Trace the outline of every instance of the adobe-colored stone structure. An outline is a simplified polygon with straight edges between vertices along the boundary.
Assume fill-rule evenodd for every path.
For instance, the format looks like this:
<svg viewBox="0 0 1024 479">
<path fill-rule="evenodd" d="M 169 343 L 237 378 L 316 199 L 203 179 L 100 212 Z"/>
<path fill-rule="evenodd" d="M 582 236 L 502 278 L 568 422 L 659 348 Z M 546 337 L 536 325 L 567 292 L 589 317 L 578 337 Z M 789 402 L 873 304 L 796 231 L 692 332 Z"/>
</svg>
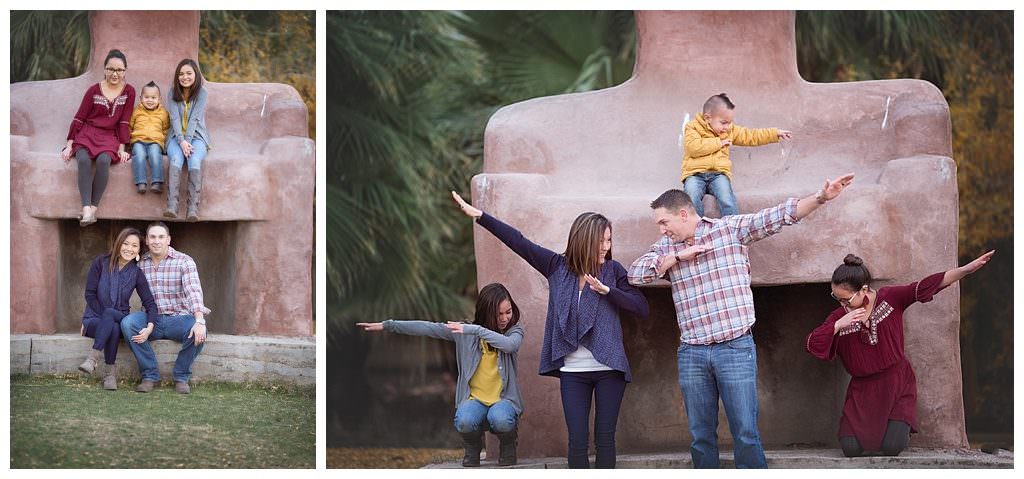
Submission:
<svg viewBox="0 0 1024 479">
<path fill-rule="evenodd" d="M 633 77 L 622 85 L 599 91 L 535 99 L 502 108 L 491 118 L 486 129 L 483 173 L 472 179 L 473 204 L 521 229 L 527 237 L 558 252 L 564 249 L 570 223 L 582 211 L 599 211 L 613 221 L 614 257 L 627 266 L 659 238 L 648 204 L 664 190 L 680 187 L 679 131 L 685 115 L 694 116 L 708 96 L 726 91 L 737 105 L 736 122 L 749 127 L 776 126 L 794 131 L 795 138 L 784 145 L 732 149 L 734 185 L 742 214 L 775 205 L 788 197 L 812 195 L 828 179 L 850 171 L 858 174 L 852 189 L 798 224 L 749 247 L 758 321 L 753 329 L 759 358 L 760 429 L 765 446 L 838 447 L 835 436 L 847 378 L 839 363 L 820 362 L 804 352 L 805 337 L 835 306 L 828 287 L 832 271 L 850 251 L 863 257 L 881 284 L 905 283 L 956 266 L 958 201 L 948 108 L 941 91 L 923 80 L 895 80 L 822 84 L 804 82 L 797 71 L 793 12 L 644 12 L 637 12 L 638 52 Z M 679 335 L 667 282 L 643 288 L 653 311 L 647 322 L 624 317 L 623 328 L 634 380 L 627 388 L 618 424 L 617 445 L 621 453 L 688 450 L 690 439 L 677 380 L 676 351 Z M 507 284 L 521 308 L 527 335 L 519 354 L 519 378 L 526 408 L 520 428 L 521 457 L 564 456 L 567 442 L 557 379 L 537 375 L 548 291 L 546 281 L 479 226 L 474 230 L 479 285 L 497 281 Z M 915 447 L 966 447 L 959 353 L 959 288 L 953 285 L 930 303 L 912 306 L 906 317 L 907 350 L 918 377 L 920 432 L 910 442 Z M 731 440 L 723 412 L 718 435 L 727 447 Z M 705 198 L 709 216 L 717 215 L 712 197 Z"/>
<path fill-rule="evenodd" d="M 172 245 L 196 258 L 207 301 L 210 335 L 287 336 L 313 342 L 312 288 L 313 218 L 315 174 L 314 142 L 308 137 L 307 110 L 296 90 L 284 84 L 205 83 L 210 95 L 206 121 L 212 137 L 212 148 L 204 163 L 204 184 L 200 223 L 170 222 Z M 110 48 L 122 49 L 128 59 L 126 79 L 139 92 L 145 83 L 154 79 L 166 95 L 179 59 L 199 57 L 199 12 L 108 11 L 90 14 L 92 49 L 88 71 L 79 77 L 50 81 L 17 83 L 11 86 L 11 334 L 77 333 L 83 307 L 84 278 L 91 258 L 107 249 L 110 241 L 125 224 L 143 228 L 151 220 L 160 220 L 166 195 L 135 193 L 129 164 L 113 165 L 108 187 L 98 208 L 99 223 L 82 229 L 76 219 L 80 211 L 75 162 L 64 163 L 58 154 L 81 97 L 89 85 L 102 80 L 103 59 Z"/>
</svg>

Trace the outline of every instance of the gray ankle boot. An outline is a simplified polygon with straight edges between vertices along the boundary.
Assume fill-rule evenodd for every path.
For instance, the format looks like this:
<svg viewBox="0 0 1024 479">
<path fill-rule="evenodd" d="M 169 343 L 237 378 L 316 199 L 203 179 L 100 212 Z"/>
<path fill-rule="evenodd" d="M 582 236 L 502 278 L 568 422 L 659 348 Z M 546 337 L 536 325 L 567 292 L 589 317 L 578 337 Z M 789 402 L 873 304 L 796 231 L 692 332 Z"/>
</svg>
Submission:
<svg viewBox="0 0 1024 479">
<path fill-rule="evenodd" d="M 193 170 L 189 169 L 188 190 L 189 196 L 187 206 L 187 221 L 194 222 L 199 220 L 198 211 L 202 187 L 202 170 Z"/>
<path fill-rule="evenodd" d="M 94 371 L 98 362 L 102 359 L 102 351 L 93 349 L 91 349 L 89 355 L 82 364 L 79 365 L 78 369 L 84 373 L 91 375 Z"/>
<path fill-rule="evenodd" d="M 181 169 L 170 166 L 168 174 L 168 180 L 166 184 L 167 192 L 167 206 L 162 216 L 169 218 L 177 218 L 178 198 L 180 190 L 180 179 Z"/>
<path fill-rule="evenodd" d="M 117 390 L 116 365 L 117 364 L 105 365 L 106 371 L 103 380 L 103 388 L 106 390 Z"/>
</svg>

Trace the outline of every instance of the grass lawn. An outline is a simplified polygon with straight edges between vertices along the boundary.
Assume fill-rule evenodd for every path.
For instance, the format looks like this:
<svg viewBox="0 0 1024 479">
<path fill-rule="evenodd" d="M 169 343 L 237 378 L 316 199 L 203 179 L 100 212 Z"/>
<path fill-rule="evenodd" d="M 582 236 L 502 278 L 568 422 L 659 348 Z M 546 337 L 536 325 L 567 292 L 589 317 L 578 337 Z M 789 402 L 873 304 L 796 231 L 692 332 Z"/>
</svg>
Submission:
<svg viewBox="0 0 1024 479">
<path fill-rule="evenodd" d="M 97 380 L 74 375 L 44 376 L 11 375 L 10 468 L 315 468 L 315 388 L 301 386 L 207 382 L 193 383 L 190 396 L 174 393 L 173 383 L 166 381 L 149 394 L 134 393 L 134 381 L 120 380 L 118 391 L 104 391 Z"/>
</svg>

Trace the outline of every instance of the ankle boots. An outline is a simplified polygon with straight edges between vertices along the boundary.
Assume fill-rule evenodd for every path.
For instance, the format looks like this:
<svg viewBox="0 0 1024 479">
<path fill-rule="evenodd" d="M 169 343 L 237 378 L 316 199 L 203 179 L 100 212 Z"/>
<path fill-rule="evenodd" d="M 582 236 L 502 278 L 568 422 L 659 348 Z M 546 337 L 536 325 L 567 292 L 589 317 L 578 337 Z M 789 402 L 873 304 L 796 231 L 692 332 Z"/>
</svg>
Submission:
<svg viewBox="0 0 1024 479">
<path fill-rule="evenodd" d="M 511 431 L 506 433 L 495 433 L 499 441 L 499 449 L 498 466 L 511 466 L 517 464 L 517 460 L 518 426 Z M 463 443 L 465 451 L 465 455 L 462 462 L 463 467 L 476 467 L 480 466 L 480 455 L 484 447 L 483 441 L 484 437 L 483 432 L 475 432 L 473 433 L 460 433 L 463 439 Z"/>
<path fill-rule="evenodd" d="M 496 434 L 499 440 L 499 453 L 498 466 L 509 466 L 517 464 L 517 451 L 516 451 L 518 439 L 517 432 L 518 426 L 511 431 L 506 433 L 500 433 Z"/>
<path fill-rule="evenodd" d="M 483 449 L 483 432 L 461 433 L 465 454 L 462 463 L 462 467 L 476 467 L 480 466 L 480 455 Z"/>
</svg>

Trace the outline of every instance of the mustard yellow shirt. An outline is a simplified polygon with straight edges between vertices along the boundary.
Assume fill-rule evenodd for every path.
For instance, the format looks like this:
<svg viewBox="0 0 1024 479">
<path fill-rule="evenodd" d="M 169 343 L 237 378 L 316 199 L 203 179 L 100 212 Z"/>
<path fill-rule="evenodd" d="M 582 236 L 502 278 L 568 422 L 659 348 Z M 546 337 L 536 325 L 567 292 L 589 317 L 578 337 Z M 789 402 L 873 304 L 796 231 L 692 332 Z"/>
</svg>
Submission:
<svg viewBox="0 0 1024 479">
<path fill-rule="evenodd" d="M 130 139 L 130 143 L 138 142 L 157 143 L 163 148 L 165 144 L 168 129 L 170 128 L 170 123 L 168 111 L 164 108 L 162 104 L 151 110 L 147 109 L 141 103 L 134 109 L 129 123 L 131 134 Z"/>
<path fill-rule="evenodd" d="M 470 392 L 470 397 L 478 401 L 487 406 L 492 405 L 500 400 L 500 396 L 502 389 L 502 381 L 498 369 L 498 351 L 483 340 L 481 338 L 480 343 L 482 352 L 482 356 L 479 364 L 469 382 Z"/>
<path fill-rule="evenodd" d="M 190 104 L 190 101 L 184 101 L 184 108 L 182 116 L 182 128 L 181 135 L 184 136 L 187 131 L 188 119 L 188 112 Z"/>
<path fill-rule="evenodd" d="M 697 173 L 718 172 L 726 174 L 728 178 L 732 180 L 731 162 L 728 145 L 724 147 L 720 144 L 722 139 L 730 139 L 735 146 L 759 146 L 778 142 L 778 130 L 774 128 L 750 129 L 733 124 L 731 129 L 721 137 L 715 134 L 702 115 L 698 113 L 697 117 L 684 126 L 684 151 L 680 181 L 684 181 L 688 177 Z"/>
</svg>

